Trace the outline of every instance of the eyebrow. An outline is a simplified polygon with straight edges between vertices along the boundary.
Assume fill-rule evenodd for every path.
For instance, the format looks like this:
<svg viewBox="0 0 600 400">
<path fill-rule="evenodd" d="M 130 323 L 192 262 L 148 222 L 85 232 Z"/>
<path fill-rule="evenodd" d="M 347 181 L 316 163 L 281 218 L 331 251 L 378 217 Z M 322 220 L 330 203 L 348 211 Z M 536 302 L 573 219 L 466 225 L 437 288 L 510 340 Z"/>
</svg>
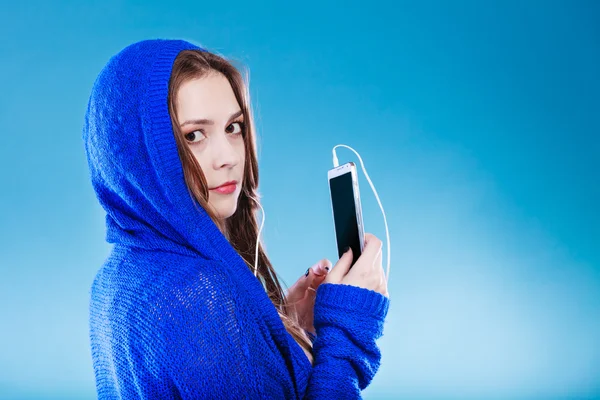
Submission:
<svg viewBox="0 0 600 400">
<path fill-rule="evenodd" d="M 212 120 L 208 119 L 196 119 L 192 120 L 188 120 L 184 122 L 179 127 L 183 127 L 187 125 L 213 125 L 216 123 Z M 229 121 L 230 121 L 242 115 L 243 113 L 241 109 L 233 114 L 229 117 Z"/>
</svg>

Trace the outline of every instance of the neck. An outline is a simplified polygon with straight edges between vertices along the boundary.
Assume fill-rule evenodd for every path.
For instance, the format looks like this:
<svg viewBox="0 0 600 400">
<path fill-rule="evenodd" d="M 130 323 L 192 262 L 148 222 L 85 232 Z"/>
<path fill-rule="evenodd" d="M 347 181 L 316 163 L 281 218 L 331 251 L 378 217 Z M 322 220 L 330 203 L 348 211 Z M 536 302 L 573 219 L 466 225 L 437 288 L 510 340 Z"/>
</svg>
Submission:
<svg viewBox="0 0 600 400">
<path fill-rule="evenodd" d="M 223 234 L 227 239 L 229 242 L 230 238 L 228 232 L 226 221 L 228 220 L 224 219 L 217 219 L 217 221 L 215 221 L 217 225 Z"/>
</svg>

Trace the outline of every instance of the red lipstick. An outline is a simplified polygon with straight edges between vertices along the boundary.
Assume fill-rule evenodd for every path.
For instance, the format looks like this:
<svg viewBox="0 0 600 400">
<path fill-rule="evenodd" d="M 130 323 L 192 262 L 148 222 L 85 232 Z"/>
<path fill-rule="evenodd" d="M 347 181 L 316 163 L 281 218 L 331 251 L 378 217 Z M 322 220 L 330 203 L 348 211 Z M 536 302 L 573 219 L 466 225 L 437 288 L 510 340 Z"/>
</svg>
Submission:
<svg viewBox="0 0 600 400">
<path fill-rule="evenodd" d="M 225 182 L 224 184 L 209 190 L 212 190 L 220 194 L 225 194 L 225 195 L 233 193 L 236 190 L 237 186 L 237 181 L 228 181 L 230 182 Z"/>
</svg>

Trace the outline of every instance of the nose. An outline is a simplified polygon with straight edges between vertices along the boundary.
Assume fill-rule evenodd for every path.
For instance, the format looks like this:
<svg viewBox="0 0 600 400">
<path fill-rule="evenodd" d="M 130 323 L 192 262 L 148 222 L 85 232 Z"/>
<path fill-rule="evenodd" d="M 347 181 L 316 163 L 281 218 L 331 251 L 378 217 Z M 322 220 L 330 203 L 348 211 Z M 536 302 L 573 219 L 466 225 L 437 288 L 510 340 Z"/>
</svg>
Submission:
<svg viewBox="0 0 600 400">
<path fill-rule="evenodd" d="M 225 133 L 221 133 L 213 136 L 212 144 L 214 148 L 213 168 L 217 169 L 226 168 L 232 168 L 238 164 L 241 158 L 239 153 L 239 149 L 233 144 L 231 138 Z"/>
</svg>

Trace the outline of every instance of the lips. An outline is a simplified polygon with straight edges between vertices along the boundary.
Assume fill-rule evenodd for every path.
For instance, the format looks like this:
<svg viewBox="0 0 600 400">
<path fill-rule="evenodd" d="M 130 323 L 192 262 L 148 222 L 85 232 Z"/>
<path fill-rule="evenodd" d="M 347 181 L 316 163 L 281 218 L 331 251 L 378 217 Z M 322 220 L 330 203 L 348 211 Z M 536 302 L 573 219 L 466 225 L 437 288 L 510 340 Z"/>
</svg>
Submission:
<svg viewBox="0 0 600 400">
<path fill-rule="evenodd" d="M 236 190 L 237 186 L 237 181 L 228 181 L 230 182 L 226 182 L 219 186 L 211 189 L 210 190 L 214 191 L 221 194 L 230 194 L 234 192 Z"/>
</svg>

